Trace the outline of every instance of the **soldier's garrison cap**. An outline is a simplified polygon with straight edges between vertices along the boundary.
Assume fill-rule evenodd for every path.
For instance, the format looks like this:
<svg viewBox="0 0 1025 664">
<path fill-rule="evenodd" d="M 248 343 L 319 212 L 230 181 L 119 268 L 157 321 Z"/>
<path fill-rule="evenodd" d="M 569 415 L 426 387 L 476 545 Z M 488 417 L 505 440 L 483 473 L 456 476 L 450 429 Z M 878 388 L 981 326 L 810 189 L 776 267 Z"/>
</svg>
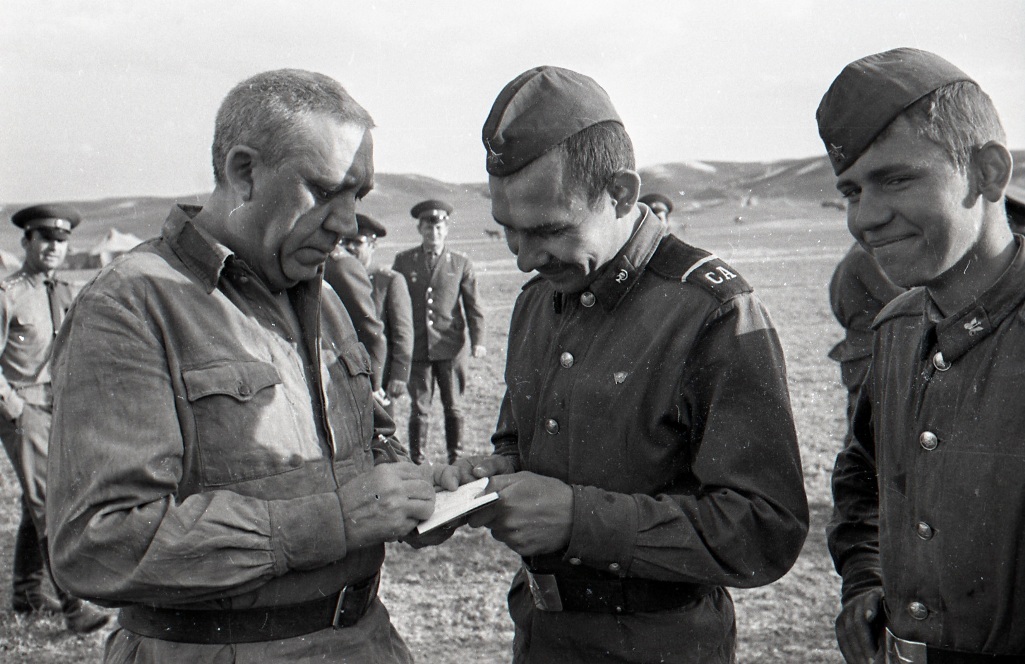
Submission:
<svg viewBox="0 0 1025 664">
<path fill-rule="evenodd" d="M 930 52 L 909 48 L 899 48 L 867 56 L 848 64 L 835 79 L 821 101 L 816 114 L 820 136 L 824 143 L 835 174 L 839 175 L 853 164 L 871 145 L 876 138 L 909 106 L 940 87 L 959 81 L 973 81 L 969 76 L 949 62 Z"/>
<path fill-rule="evenodd" d="M 664 207 L 668 213 L 672 212 L 674 208 L 671 199 L 664 195 L 659 193 L 649 193 L 639 198 L 638 201 L 650 207 L 654 207 L 656 205 L 660 205 Z"/>
<path fill-rule="evenodd" d="M 593 125 L 608 121 L 622 122 L 605 90 L 591 78 L 570 70 L 551 66 L 540 66 L 522 73 L 505 86 L 496 99 L 482 129 L 482 141 L 487 152 L 486 169 L 490 175 L 502 177 L 515 173 L 571 136 Z"/>
<path fill-rule="evenodd" d="M 449 215 L 453 212 L 453 207 L 444 201 L 430 199 L 421 202 L 412 207 L 410 213 L 413 218 L 418 220 L 434 220 L 447 219 Z"/>
<path fill-rule="evenodd" d="M 32 230 L 43 229 L 48 230 L 58 238 L 65 239 L 70 235 L 71 230 L 81 222 L 81 215 L 72 207 L 61 204 L 40 204 L 24 208 L 14 213 L 11 218 L 12 223 L 27 232 Z"/>
<path fill-rule="evenodd" d="M 366 236 L 383 237 L 387 235 L 387 231 L 383 224 L 369 216 L 361 213 L 356 213 L 357 233 L 358 236 Z"/>
</svg>

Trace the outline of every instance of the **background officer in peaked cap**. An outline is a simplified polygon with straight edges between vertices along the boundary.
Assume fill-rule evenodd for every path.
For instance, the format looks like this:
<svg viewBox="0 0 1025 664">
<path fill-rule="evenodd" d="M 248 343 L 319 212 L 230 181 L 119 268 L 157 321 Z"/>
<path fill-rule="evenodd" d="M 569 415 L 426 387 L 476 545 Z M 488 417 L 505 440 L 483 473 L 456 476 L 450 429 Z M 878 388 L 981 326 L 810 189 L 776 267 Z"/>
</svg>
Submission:
<svg viewBox="0 0 1025 664">
<path fill-rule="evenodd" d="M 47 493 L 47 462 L 53 402 L 50 377 L 50 356 L 53 340 L 73 299 L 71 285 L 55 276 L 67 253 L 69 236 L 81 219 L 77 211 L 66 205 L 43 204 L 21 209 L 10 220 L 25 232 L 21 243 L 26 255 L 20 269 L 0 282 L 0 435 L 22 488 L 22 515 L 14 547 L 12 608 L 19 613 L 60 610 L 70 631 L 86 633 L 100 628 L 108 622 L 109 616 L 82 602 L 54 584 L 60 602 L 56 605 L 42 590 L 41 582 L 47 569 L 45 498 Z"/>
<path fill-rule="evenodd" d="M 592 79 L 564 68 L 538 67 L 519 75 L 500 92 L 483 127 L 493 213 L 522 272 L 539 272 L 520 293 L 511 318 L 504 396 L 495 433 L 493 456 L 459 460 L 455 467 L 462 482 L 486 475 L 501 498 L 468 519 L 522 556 L 523 567 L 514 577 L 508 603 L 515 626 L 514 662 L 733 662 L 736 637 L 732 601 L 726 588 L 769 584 L 787 571 L 799 555 L 808 527 L 808 513 L 780 343 L 767 313 L 744 279 L 727 263 L 674 237 L 648 207 L 636 204 L 640 184 L 630 139 L 606 92 Z"/>
<path fill-rule="evenodd" d="M 645 204 L 665 223 L 669 224 L 669 218 L 674 208 L 672 201 L 670 198 L 660 193 L 655 192 L 639 197 L 638 202 Z"/>
<path fill-rule="evenodd" d="M 837 177 L 836 187 L 848 201 L 847 222 L 851 234 L 874 257 L 893 283 L 911 290 L 893 299 L 876 317 L 872 361 L 855 408 L 849 442 L 837 458 L 833 474 L 834 513 L 828 529 L 828 546 L 842 581 L 842 610 L 835 623 L 839 645 L 848 662 L 869 662 L 885 651 L 886 662 L 1025 662 L 1025 454 L 1023 448 L 1025 377 L 1025 246 L 1009 229 L 1005 195 L 1013 164 L 994 103 L 966 73 L 936 54 L 905 47 L 863 57 L 847 65 L 830 85 L 817 110 L 818 129 Z"/>
<path fill-rule="evenodd" d="M 386 236 L 388 231 L 382 224 L 368 215 L 356 213 L 357 235 L 342 240 L 344 248 L 357 259 L 367 271 L 372 287 L 372 298 L 377 316 L 383 324 L 383 334 L 386 345 L 386 353 L 382 371 L 382 387 L 386 392 L 385 407 L 389 414 L 393 414 L 395 399 L 406 393 L 410 375 L 414 338 L 412 319 L 412 307 L 408 287 L 402 275 L 386 267 L 373 267 L 373 258 L 378 238 Z"/>
<path fill-rule="evenodd" d="M 460 454 L 463 420 L 459 399 L 465 387 L 464 347 L 468 328 L 472 355 L 477 358 L 486 356 L 486 337 L 485 318 L 478 299 L 477 284 L 472 262 L 465 254 L 451 250 L 446 245 L 452 207 L 444 201 L 426 200 L 414 206 L 409 213 L 417 222 L 422 241 L 420 246 L 401 252 L 394 259 L 393 269 L 404 276 L 409 288 L 413 309 L 414 340 L 413 361 L 409 384 L 411 411 L 409 423 L 410 458 L 419 463 L 423 461 L 429 429 L 429 410 L 436 384 L 443 404 L 446 447 L 449 463 L 453 462 Z"/>
</svg>

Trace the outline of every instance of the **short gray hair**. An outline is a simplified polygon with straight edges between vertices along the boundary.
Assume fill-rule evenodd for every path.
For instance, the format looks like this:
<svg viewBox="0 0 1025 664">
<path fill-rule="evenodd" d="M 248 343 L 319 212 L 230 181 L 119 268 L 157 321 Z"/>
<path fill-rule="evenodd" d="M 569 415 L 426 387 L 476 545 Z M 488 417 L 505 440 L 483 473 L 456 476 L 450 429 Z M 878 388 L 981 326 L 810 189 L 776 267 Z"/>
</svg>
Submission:
<svg viewBox="0 0 1025 664">
<path fill-rule="evenodd" d="M 243 144 L 260 151 L 264 160 L 271 166 L 277 165 L 303 145 L 299 138 L 304 119 L 314 113 L 326 114 L 343 123 L 354 124 L 368 130 L 374 127 L 373 120 L 367 111 L 355 101 L 337 81 L 323 74 L 295 69 L 283 69 L 260 73 L 237 84 L 223 100 L 217 114 L 212 149 L 213 170 L 216 184 L 225 184 L 224 168 L 227 155 L 233 147 Z"/>
</svg>

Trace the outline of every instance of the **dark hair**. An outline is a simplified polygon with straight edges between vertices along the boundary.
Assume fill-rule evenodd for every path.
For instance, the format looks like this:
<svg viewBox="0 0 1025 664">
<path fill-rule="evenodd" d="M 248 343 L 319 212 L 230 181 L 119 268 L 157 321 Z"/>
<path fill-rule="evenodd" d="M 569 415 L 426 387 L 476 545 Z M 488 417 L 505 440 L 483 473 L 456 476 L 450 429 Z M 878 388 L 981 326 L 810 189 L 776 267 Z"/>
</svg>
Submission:
<svg viewBox="0 0 1025 664">
<path fill-rule="evenodd" d="M 1006 143 L 1006 136 L 998 114 L 991 99 L 976 83 L 969 81 L 959 81 L 940 87 L 908 107 L 903 114 L 921 136 L 937 144 L 945 150 L 960 170 L 966 170 L 977 148 L 991 141 Z"/>
<path fill-rule="evenodd" d="M 223 100 L 217 114 L 212 150 L 213 170 L 217 184 L 224 184 L 224 165 L 228 152 L 235 146 L 243 144 L 258 150 L 269 165 L 275 166 L 304 146 L 301 135 L 304 119 L 314 113 L 328 114 L 340 122 L 355 124 L 366 129 L 374 128 L 373 118 L 347 92 L 337 81 L 323 74 L 295 69 L 282 69 L 258 74 L 237 84 Z"/>
<path fill-rule="evenodd" d="M 615 174 L 621 170 L 635 170 L 635 160 L 632 142 L 623 125 L 615 121 L 605 121 L 591 126 L 572 135 L 555 148 L 563 152 L 563 184 L 568 188 L 581 190 L 591 207 L 597 204 Z"/>
</svg>

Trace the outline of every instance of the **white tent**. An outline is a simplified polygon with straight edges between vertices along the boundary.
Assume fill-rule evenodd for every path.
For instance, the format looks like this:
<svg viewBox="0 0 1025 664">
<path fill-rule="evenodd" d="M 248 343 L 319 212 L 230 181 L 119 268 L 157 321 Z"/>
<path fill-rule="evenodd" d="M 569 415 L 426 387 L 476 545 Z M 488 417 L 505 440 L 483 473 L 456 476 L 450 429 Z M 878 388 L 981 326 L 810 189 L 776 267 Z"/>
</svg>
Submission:
<svg viewBox="0 0 1025 664">
<path fill-rule="evenodd" d="M 89 255 L 94 257 L 99 266 L 106 265 L 119 255 L 128 252 L 143 241 L 132 233 L 123 233 L 112 227 L 108 231 L 105 237 L 101 240 L 88 251 Z"/>
</svg>

